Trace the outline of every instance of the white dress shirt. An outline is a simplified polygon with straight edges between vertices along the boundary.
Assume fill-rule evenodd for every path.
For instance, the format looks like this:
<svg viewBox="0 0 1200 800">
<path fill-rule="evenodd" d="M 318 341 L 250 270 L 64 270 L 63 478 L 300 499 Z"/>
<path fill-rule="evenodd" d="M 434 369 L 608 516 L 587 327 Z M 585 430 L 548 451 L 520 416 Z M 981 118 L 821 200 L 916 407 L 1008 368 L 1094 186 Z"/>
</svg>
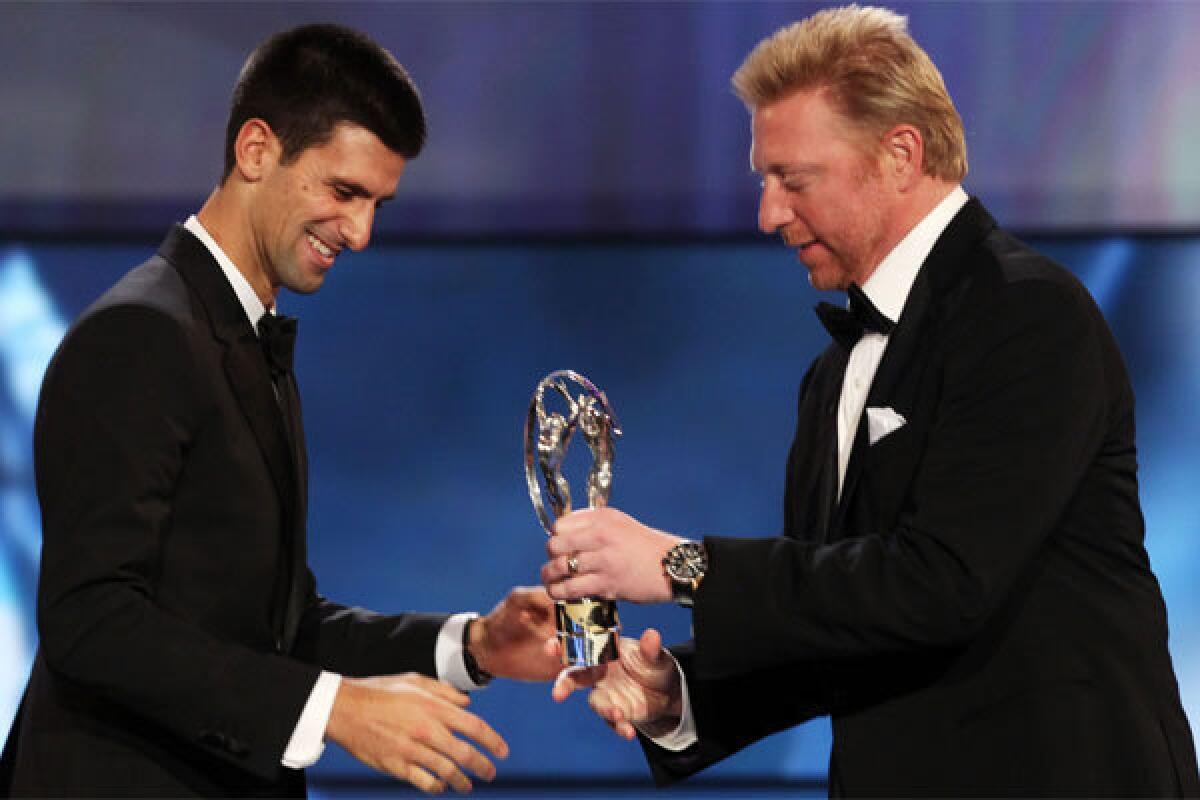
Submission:
<svg viewBox="0 0 1200 800">
<path fill-rule="evenodd" d="M 282 765 L 294 769 L 305 768 L 315 763 L 324 751 L 324 735 L 341 680 L 341 675 L 322 670 L 312 690 L 283 755 Z M 450 616 L 439 632 L 435 647 L 435 664 L 438 678 L 464 691 L 481 688 L 470 679 L 463 661 L 462 637 L 466 621 L 478 616 L 469 612 Z M 275 313 L 275 308 L 266 308 L 248 281 L 196 217 L 192 214 L 183 226 L 202 242 L 217 262 L 238 298 L 256 333 L 258 322 L 265 313 Z"/>
<path fill-rule="evenodd" d="M 951 221 L 969 199 L 962 186 L 957 186 L 906 235 L 881 262 L 862 287 L 863 291 L 881 313 L 893 322 L 898 321 L 919 270 L 937 241 Z M 888 336 L 873 332 L 866 332 L 850 353 L 840 395 L 837 419 L 838 491 L 840 497 L 851 450 L 869 389 L 886 348 Z M 683 711 L 679 725 L 673 732 L 661 737 L 651 737 L 654 742 L 665 749 L 679 752 L 699 739 L 688 697 L 686 679 L 679 669 L 683 692 Z"/>
<path fill-rule="evenodd" d="M 861 287 L 863 291 L 880 312 L 894 323 L 898 321 L 918 272 L 939 237 L 969 198 L 961 187 L 956 187 L 895 246 Z M 838 493 L 840 497 L 851 450 L 867 396 L 888 341 L 888 336 L 868 330 L 850 353 L 840 395 L 837 419 Z"/>
</svg>

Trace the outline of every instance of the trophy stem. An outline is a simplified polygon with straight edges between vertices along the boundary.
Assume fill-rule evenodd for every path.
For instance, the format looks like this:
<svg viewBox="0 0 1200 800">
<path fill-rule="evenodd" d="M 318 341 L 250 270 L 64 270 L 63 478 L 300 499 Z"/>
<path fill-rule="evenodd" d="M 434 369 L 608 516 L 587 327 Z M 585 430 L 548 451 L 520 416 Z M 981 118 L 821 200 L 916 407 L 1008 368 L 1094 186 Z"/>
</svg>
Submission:
<svg viewBox="0 0 1200 800">
<path fill-rule="evenodd" d="M 591 598 L 582 598 L 575 600 L 556 602 L 556 618 L 559 640 L 562 647 L 562 662 L 567 667 L 596 666 L 619 658 L 618 646 L 621 630 L 615 602 Z"/>
</svg>

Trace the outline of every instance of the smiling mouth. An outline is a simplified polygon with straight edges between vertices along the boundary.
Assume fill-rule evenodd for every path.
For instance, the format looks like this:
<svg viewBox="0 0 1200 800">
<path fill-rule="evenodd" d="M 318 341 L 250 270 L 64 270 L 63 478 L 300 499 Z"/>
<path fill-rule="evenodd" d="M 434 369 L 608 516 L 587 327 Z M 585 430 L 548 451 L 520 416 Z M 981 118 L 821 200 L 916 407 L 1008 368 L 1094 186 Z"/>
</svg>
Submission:
<svg viewBox="0 0 1200 800">
<path fill-rule="evenodd" d="M 306 232 L 307 234 L 306 238 L 315 251 L 327 259 L 332 259 L 338 254 L 338 250 L 330 246 L 314 234 L 310 232 Z"/>
</svg>

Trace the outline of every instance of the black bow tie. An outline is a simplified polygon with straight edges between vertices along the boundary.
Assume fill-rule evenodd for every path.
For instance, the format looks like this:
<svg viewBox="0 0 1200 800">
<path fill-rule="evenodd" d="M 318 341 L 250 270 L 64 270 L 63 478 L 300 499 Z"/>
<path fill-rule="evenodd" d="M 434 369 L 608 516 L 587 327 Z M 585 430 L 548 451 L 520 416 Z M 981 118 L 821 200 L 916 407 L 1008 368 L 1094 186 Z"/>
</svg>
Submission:
<svg viewBox="0 0 1200 800">
<path fill-rule="evenodd" d="M 260 319 L 258 325 L 259 336 L 273 379 L 292 371 L 295 340 L 297 332 L 297 318 L 273 314 L 268 311 Z"/>
<path fill-rule="evenodd" d="M 889 334 L 895 326 L 894 322 L 882 314 L 856 284 L 851 284 L 847 290 L 850 309 L 840 308 L 824 301 L 816 306 L 816 312 L 820 320 L 833 339 L 847 351 L 852 350 L 864 333 L 869 331 L 885 335 Z"/>
</svg>

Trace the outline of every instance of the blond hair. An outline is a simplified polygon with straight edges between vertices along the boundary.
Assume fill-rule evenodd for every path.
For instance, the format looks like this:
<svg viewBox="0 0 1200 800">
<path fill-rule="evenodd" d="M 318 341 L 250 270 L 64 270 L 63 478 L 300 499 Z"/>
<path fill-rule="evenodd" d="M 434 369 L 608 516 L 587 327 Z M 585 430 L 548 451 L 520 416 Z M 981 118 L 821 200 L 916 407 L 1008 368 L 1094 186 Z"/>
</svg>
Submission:
<svg viewBox="0 0 1200 800">
<path fill-rule="evenodd" d="M 967 172 L 966 146 L 962 123 L 936 66 L 907 32 L 907 18 L 887 9 L 852 5 L 822 11 L 782 29 L 759 43 L 731 78 L 734 91 L 750 110 L 774 103 L 798 91 L 824 89 L 838 111 L 864 134 L 875 139 L 897 124 L 912 124 L 921 134 L 924 145 L 924 173 L 943 180 L 960 181 Z"/>
</svg>

